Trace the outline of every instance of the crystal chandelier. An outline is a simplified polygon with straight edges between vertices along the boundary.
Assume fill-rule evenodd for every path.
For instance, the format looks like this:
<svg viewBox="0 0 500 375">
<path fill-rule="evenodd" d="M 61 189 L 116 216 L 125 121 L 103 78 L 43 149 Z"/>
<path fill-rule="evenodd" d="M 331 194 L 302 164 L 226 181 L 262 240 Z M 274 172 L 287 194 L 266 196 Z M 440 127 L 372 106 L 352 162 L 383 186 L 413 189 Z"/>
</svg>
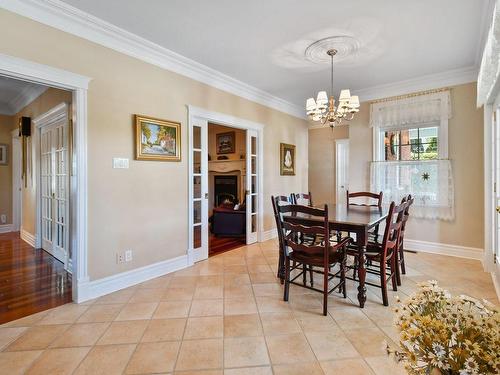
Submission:
<svg viewBox="0 0 500 375">
<path fill-rule="evenodd" d="M 350 96 L 350 90 L 346 89 L 341 90 L 338 106 L 335 106 L 335 100 L 333 96 L 333 58 L 337 53 L 337 49 L 330 49 L 326 52 L 331 58 L 331 94 L 329 99 L 326 91 L 320 91 L 317 96 L 317 99 L 311 98 L 307 99 L 306 104 L 306 112 L 310 119 L 314 121 L 319 122 L 324 125 L 327 124 L 332 128 L 340 124 L 344 120 L 349 121 L 354 118 L 355 113 L 359 112 L 359 100 L 358 96 Z"/>
</svg>

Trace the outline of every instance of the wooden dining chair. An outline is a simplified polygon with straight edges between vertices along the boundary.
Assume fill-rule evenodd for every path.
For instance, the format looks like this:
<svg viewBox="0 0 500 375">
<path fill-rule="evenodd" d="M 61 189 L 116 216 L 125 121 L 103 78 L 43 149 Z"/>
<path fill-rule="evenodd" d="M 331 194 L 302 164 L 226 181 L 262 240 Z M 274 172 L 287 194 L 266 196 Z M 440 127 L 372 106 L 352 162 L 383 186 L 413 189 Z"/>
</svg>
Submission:
<svg viewBox="0 0 500 375">
<path fill-rule="evenodd" d="M 366 250 L 366 259 L 367 261 L 366 272 L 373 274 L 378 275 L 380 279 L 380 284 L 375 284 L 365 280 L 365 284 L 381 288 L 382 292 L 382 298 L 384 306 L 388 306 L 387 282 L 390 280 L 394 291 L 397 291 L 397 270 L 398 265 L 396 264 L 397 254 L 399 250 L 399 240 L 404 214 L 407 205 L 406 203 L 396 206 L 393 201 L 389 208 L 388 215 L 385 222 L 385 228 L 382 243 L 369 241 Z M 359 259 L 357 248 L 351 245 L 348 250 L 350 254 L 355 256 L 355 267 L 357 268 L 359 263 Z"/>
<path fill-rule="evenodd" d="M 414 199 L 411 194 L 403 198 L 401 204 L 405 204 L 405 209 L 403 213 L 403 218 L 402 222 L 398 248 L 397 257 L 397 282 L 400 286 L 402 282 L 401 279 L 401 274 L 406 274 L 405 260 L 404 255 L 404 240 L 406 225 L 410 215 L 409 213 L 410 207 L 414 204 Z"/>
<path fill-rule="evenodd" d="M 278 268 L 277 277 L 280 278 L 282 284 L 284 281 L 284 270 L 281 268 L 284 263 L 284 235 L 280 227 L 280 215 L 278 209 L 279 205 L 287 205 L 291 204 L 289 197 L 285 196 L 271 196 L 272 205 L 274 214 L 277 231 L 278 236 L 279 248 L 279 253 Z"/>
<path fill-rule="evenodd" d="M 290 195 L 291 201 L 293 204 L 297 204 L 304 205 L 312 207 L 313 205 L 312 196 L 311 192 L 307 192 L 309 193 L 293 193 Z"/>
<path fill-rule="evenodd" d="M 339 243 L 333 243 L 327 240 L 320 243 L 305 243 L 300 240 L 302 233 L 314 236 L 322 235 L 325 240 L 329 238 L 328 208 L 325 204 L 324 209 L 315 208 L 299 205 L 278 206 L 278 211 L 282 214 L 280 224 L 283 233 L 288 233 L 284 236 L 285 274 L 284 300 L 289 301 L 289 286 L 292 284 L 323 293 L 323 315 L 327 316 L 328 295 L 337 289 L 345 298 L 347 297 L 346 284 L 346 247 L 353 241 L 348 236 Z M 323 276 L 323 288 L 319 289 L 294 281 L 310 270 Z M 292 223 L 283 219 L 284 213 L 297 214 L 305 214 L 315 217 L 319 220 L 317 224 L 305 225 Z M 330 289 L 330 281 L 339 278 L 339 282 Z M 331 267 L 339 263 L 339 270 L 331 273 Z M 292 276 L 292 271 L 299 270 L 298 274 Z M 289 265 L 291 261 L 295 263 L 295 267 Z"/>
<path fill-rule="evenodd" d="M 383 193 L 381 190 L 378 194 L 370 192 L 355 192 L 351 193 L 348 191 L 346 192 L 347 198 L 347 205 L 363 206 L 380 207 L 382 206 L 383 197 Z M 365 199 L 360 202 L 360 198 Z"/>
</svg>

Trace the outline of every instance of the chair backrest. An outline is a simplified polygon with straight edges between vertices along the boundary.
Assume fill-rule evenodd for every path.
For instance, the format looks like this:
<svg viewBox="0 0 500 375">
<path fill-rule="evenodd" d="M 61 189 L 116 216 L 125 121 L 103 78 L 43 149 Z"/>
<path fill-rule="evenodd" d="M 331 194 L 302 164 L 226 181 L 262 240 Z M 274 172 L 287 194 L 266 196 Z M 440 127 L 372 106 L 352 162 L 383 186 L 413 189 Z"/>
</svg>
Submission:
<svg viewBox="0 0 500 375">
<path fill-rule="evenodd" d="M 327 239 L 329 238 L 329 233 L 328 210 L 326 204 L 323 209 L 310 207 L 301 205 L 295 205 L 282 206 L 278 207 L 279 216 L 281 221 L 280 225 L 287 234 L 284 238 L 285 251 L 292 250 L 297 256 L 314 258 L 323 258 L 325 267 L 329 265 L 329 253 L 328 249 L 330 245 L 328 240 L 322 242 L 313 244 L 302 241 L 304 235 L 320 235 Z M 285 220 L 283 215 L 290 212 L 291 216 L 298 214 L 306 214 L 318 219 L 317 224 L 295 224 Z"/>
<path fill-rule="evenodd" d="M 281 226 L 280 213 L 278 209 L 280 206 L 289 205 L 291 204 L 289 200 L 289 197 L 285 196 L 271 196 L 271 198 L 276 225 L 278 236 L 279 244 L 280 248 L 284 249 L 283 244 L 284 238 L 284 234 L 283 229 Z"/>
<path fill-rule="evenodd" d="M 407 202 L 401 203 L 400 205 L 396 206 L 395 202 L 391 202 L 386 220 L 383 240 L 382 243 L 382 253 L 383 261 L 392 255 L 399 247 L 401 230 L 405 211 L 407 207 Z"/>
<path fill-rule="evenodd" d="M 367 206 L 374 207 L 379 207 L 379 209 L 382 205 L 383 196 L 383 192 L 382 191 L 377 194 L 376 193 L 368 192 L 355 192 L 351 193 L 347 190 L 347 205 Z M 372 204 L 370 203 L 357 203 L 352 199 L 354 198 L 365 198 L 367 201 L 374 200 L 377 202 Z"/>
<path fill-rule="evenodd" d="M 312 197 L 311 192 L 307 192 L 309 193 L 292 193 L 290 196 L 292 204 L 309 206 L 312 207 L 313 205 Z"/>
<path fill-rule="evenodd" d="M 403 242 L 406 225 L 410 215 L 409 210 L 411 206 L 414 202 L 414 199 L 411 194 L 407 196 L 409 197 L 404 197 L 402 200 L 402 205 L 404 202 L 405 206 L 405 209 L 403 213 L 403 218 L 400 238 L 401 236 L 401 242 Z"/>
</svg>

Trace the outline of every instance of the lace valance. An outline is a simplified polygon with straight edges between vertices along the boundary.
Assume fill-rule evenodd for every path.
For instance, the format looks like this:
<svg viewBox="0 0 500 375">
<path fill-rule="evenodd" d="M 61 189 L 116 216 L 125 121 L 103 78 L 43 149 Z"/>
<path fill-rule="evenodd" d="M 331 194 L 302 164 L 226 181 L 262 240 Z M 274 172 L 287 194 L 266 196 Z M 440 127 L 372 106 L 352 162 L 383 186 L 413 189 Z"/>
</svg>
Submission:
<svg viewBox="0 0 500 375">
<path fill-rule="evenodd" d="M 451 119 L 450 90 L 443 91 L 397 99 L 373 103 L 371 104 L 370 123 L 370 127 L 380 127 L 386 129 L 396 128 L 401 129 L 421 124 Z"/>
<path fill-rule="evenodd" d="M 478 107 L 490 102 L 494 101 L 493 92 L 497 83 L 500 81 L 500 0 L 497 0 L 493 16 L 493 21 L 490 27 L 482 58 L 478 79 L 478 94 L 477 103 Z"/>
<path fill-rule="evenodd" d="M 415 217 L 430 219 L 453 220 L 455 215 L 454 210 L 454 190 L 451 161 L 447 160 L 427 160 L 423 161 L 406 161 L 372 162 L 371 167 L 371 191 L 382 191 L 384 202 L 389 203 L 394 200 L 398 204 L 404 196 L 411 194 L 415 199 L 411 214 Z"/>
</svg>

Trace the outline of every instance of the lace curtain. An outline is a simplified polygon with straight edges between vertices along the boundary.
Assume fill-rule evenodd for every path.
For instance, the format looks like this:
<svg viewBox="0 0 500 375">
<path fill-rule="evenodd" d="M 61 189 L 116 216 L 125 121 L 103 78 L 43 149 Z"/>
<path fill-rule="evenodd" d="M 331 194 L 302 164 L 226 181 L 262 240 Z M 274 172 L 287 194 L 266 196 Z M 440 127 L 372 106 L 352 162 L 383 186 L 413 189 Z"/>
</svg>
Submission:
<svg viewBox="0 0 500 375">
<path fill-rule="evenodd" d="M 401 129 L 414 126 L 420 124 L 446 120 L 451 118 L 450 90 L 443 91 L 420 95 L 380 102 L 373 103 L 371 106 L 370 121 L 370 126 L 383 128 L 389 130 L 397 128 Z"/>
<path fill-rule="evenodd" d="M 493 16 L 493 21 L 490 27 L 482 58 L 478 79 L 478 94 L 477 105 L 479 107 L 494 100 L 492 96 L 496 84 L 500 79 L 500 0 L 497 0 Z"/>
<path fill-rule="evenodd" d="M 453 220 L 455 215 L 454 210 L 454 190 L 451 161 L 447 160 L 426 160 L 424 161 L 406 161 L 372 162 L 371 167 L 371 191 L 382 191 L 385 204 L 392 201 L 400 202 L 403 197 L 411 194 L 415 199 L 411 214 L 415 217 L 430 219 Z"/>
</svg>

